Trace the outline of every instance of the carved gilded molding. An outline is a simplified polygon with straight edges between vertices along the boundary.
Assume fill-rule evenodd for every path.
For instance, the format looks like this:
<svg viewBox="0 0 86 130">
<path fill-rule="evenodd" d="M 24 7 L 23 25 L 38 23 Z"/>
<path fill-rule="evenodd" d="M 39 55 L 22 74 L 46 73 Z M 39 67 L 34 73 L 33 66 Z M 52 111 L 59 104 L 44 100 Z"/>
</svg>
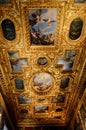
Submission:
<svg viewBox="0 0 86 130">
<path fill-rule="evenodd" d="M 9 105 L 13 107 L 13 112 L 16 119 L 16 124 L 19 126 L 34 126 L 39 124 L 44 125 L 50 124 L 65 125 L 69 121 L 69 117 L 74 107 L 74 103 L 78 99 L 75 99 L 76 95 L 81 83 L 81 81 L 85 74 L 85 70 L 83 73 L 84 66 L 85 62 L 86 53 L 85 55 L 85 35 L 86 31 L 85 22 L 86 16 L 85 11 L 86 13 L 85 4 L 83 7 L 79 4 L 75 4 L 73 0 L 40 0 L 34 0 L 27 1 L 29 0 L 23 0 L 17 3 L 17 0 L 16 0 L 14 6 L 17 8 L 11 7 L 6 5 L 0 8 L 0 29 L 1 29 L 0 34 L 0 47 L 1 49 L 0 54 L 1 58 L 0 63 L 0 81 L 1 87 L 4 93 L 9 101 Z M 48 37 L 52 35 L 46 35 L 46 40 L 44 36 L 41 41 L 39 36 L 39 40 L 36 42 L 36 38 L 32 38 L 31 42 L 30 32 L 31 33 L 30 29 L 32 29 L 35 35 L 35 27 L 33 30 L 33 25 L 37 27 L 38 23 L 43 23 L 47 25 L 46 29 L 49 29 L 50 26 L 54 24 L 56 30 L 55 36 L 52 42 Z M 6 40 L 3 36 L 2 28 L 1 28 L 1 24 L 4 19 L 10 19 L 14 23 L 16 32 L 16 38 L 12 41 Z M 75 18 L 79 18 L 84 22 L 83 27 L 81 35 L 77 40 L 71 40 L 69 37 L 69 32 L 71 23 Z M 41 13 L 42 11 L 51 13 L 53 18 L 54 15 L 56 19 L 51 19 L 50 20 L 48 16 Z M 61 83 L 62 79 L 65 80 L 67 85 L 61 87 Z M 69 65 L 72 67 L 66 66 L 70 68 L 65 68 L 65 65 Z M 41 28 L 38 28 L 39 33 L 41 32 Z M 56 12 L 53 14 L 53 9 Z M 37 15 L 32 12 L 38 13 Z M 39 45 L 41 44 L 47 44 L 45 45 Z M 18 63 L 19 60 L 22 63 Z M 42 21 L 40 22 L 40 18 Z M 71 64 L 68 63 L 73 63 Z"/>
<path fill-rule="evenodd" d="M 22 20 L 23 26 L 24 36 L 24 40 L 25 42 L 24 43 L 26 48 L 25 49 L 26 51 L 30 50 L 28 51 L 38 51 L 42 50 L 40 51 L 44 50 L 53 51 L 53 50 L 58 51 L 59 49 L 60 43 L 58 42 L 61 42 L 59 32 L 60 27 L 59 25 L 61 18 L 64 8 L 65 4 L 62 5 L 57 3 L 57 4 L 52 3 L 52 4 L 51 6 L 46 4 L 46 6 L 41 4 L 41 5 L 38 3 L 37 5 L 33 4 L 32 6 L 29 2 L 27 4 L 22 2 L 21 3 L 21 8 Z M 41 46 L 42 45 L 37 46 L 39 45 L 35 46 L 37 45 L 33 46 L 31 45 L 30 32 L 30 27 L 29 18 L 28 18 L 30 14 L 30 10 L 34 10 L 37 9 L 38 11 L 40 6 L 40 11 L 41 10 L 48 10 L 48 8 L 51 8 L 52 10 L 55 9 L 56 11 L 56 27 L 55 40 L 54 38 L 55 42 L 54 45 L 50 45 L 50 46 L 45 45 Z"/>
<path fill-rule="evenodd" d="M 86 28 L 85 30 L 86 26 L 85 28 L 86 19 L 85 21 L 86 17 L 86 12 L 85 14 L 86 10 L 85 7 L 81 7 L 81 8 L 68 9 L 65 14 L 65 22 L 63 28 L 63 38 L 66 42 L 64 43 L 68 42 L 66 43 L 69 44 L 72 48 L 72 46 L 75 47 L 79 47 L 84 45 L 85 44 L 85 40 Z M 77 18 L 80 18 L 83 22 L 83 26 L 82 30 L 81 35 L 78 39 L 74 40 L 72 40 L 69 38 L 69 34 L 71 22 L 75 19 Z M 65 35 L 66 32 L 67 35 Z M 70 22 L 69 20 L 70 18 Z"/>
</svg>

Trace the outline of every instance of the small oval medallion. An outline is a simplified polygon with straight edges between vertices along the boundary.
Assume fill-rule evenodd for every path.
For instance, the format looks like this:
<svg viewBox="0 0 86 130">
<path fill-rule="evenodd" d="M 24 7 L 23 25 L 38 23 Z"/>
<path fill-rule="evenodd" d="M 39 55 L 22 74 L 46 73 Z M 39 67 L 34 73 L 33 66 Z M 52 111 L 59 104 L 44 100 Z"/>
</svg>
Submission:
<svg viewBox="0 0 86 130">
<path fill-rule="evenodd" d="M 40 65 L 46 65 L 48 63 L 47 58 L 43 57 L 39 57 L 41 58 L 38 58 L 37 63 Z"/>
</svg>

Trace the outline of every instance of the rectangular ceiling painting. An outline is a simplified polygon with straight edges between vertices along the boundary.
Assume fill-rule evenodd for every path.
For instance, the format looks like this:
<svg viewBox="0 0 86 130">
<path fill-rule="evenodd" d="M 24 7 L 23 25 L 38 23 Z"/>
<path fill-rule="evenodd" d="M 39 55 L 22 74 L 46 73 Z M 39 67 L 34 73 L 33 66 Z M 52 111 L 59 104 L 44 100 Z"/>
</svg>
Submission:
<svg viewBox="0 0 86 130">
<path fill-rule="evenodd" d="M 48 9 L 33 9 L 29 10 L 29 19 L 30 29 L 30 33 L 31 45 L 54 45 L 55 34 L 56 28 L 56 24 L 57 10 L 54 8 L 50 8 Z"/>
</svg>

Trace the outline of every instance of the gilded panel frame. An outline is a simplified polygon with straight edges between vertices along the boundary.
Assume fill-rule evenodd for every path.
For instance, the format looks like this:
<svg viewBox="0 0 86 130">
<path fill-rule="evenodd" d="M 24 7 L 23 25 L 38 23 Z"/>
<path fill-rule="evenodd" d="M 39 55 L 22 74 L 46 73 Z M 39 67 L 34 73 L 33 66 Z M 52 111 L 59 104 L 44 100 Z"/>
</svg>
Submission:
<svg viewBox="0 0 86 130">
<path fill-rule="evenodd" d="M 85 13 L 84 12 L 86 11 L 84 6 L 81 11 L 80 8 L 81 7 L 76 7 L 75 11 L 73 7 L 72 7 L 70 11 L 66 12 L 66 17 L 65 24 L 63 28 L 63 36 L 65 41 L 70 45 L 71 45 L 71 48 L 73 46 L 78 47 L 83 46 L 83 45 L 85 41 L 86 28 L 85 25 L 86 22 L 85 17 Z M 70 38 L 69 37 L 70 26 L 73 20 L 77 19 L 78 18 L 79 18 L 83 21 L 83 25 L 82 29 L 81 34 L 76 40 L 73 40 Z"/>
<path fill-rule="evenodd" d="M 40 104 L 35 104 L 33 108 L 34 117 L 37 118 L 44 118 L 51 115 L 50 112 L 51 108 L 50 104 L 42 104 L 44 105 Z"/>
<path fill-rule="evenodd" d="M 20 31 L 20 27 L 19 23 L 15 17 L 11 15 L 6 12 L 5 13 L 4 15 L 2 11 L 1 10 L 2 14 L 1 16 L 2 16 L 0 19 L 0 30 L 1 28 L 0 37 L 1 35 L 0 40 L 2 48 L 3 47 L 9 47 L 7 48 L 12 47 L 15 45 L 19 42 L 20 42 L 20 38 L 21 36 Z M 7 19 L 11 20 L 14 24 L 15 28 L 16 36 L 13 40 L 8 40 L 4 37 L 3 32 L 1 25 L 2 21 L 4 20 Z"/>
<path fill-rule="evenodd" d="M 58 33 L 60 33 L 62 25 L 60 24 L 62 16 L 62 14 L 64 11 L 64 7 L 65 3 L 60 3 L 60 2 L 58 3 L 57 1 L 57 4 L 53 2 L 52 2 L 48 5 L 47 1 L 46 3 L 39 4 L 41 3 L 39 2 L 40 3 L 34 2 L 32 6 L 31 3 L 32 2 L 21 2 L 21 9 L 22 23 L 24 35 L 24 39 L 25 49 L 27 51 L 45 51 L 43 50 L 54 51 L 52 50 L 56 51 L 54 50 L 58 51 L 56 50 L 60 47 L 61 41 L 61 39 L 59 35 L 61 35 Z M 56 24 L 55 28 L 56 26 L 55 39 L 54 37 L 55 41 L 55 43 L 56 44 L 47 46 L 45 45 L 36 45 L 32 46 L 31 44 L 30 31 L 30 26 L 31 28 L 30 22 L 28 16 L 29 16 L 29 12 L 31 11 L 38 10 L 36 11 L 41 10 L 47 10 L 50 9 L 56 9 Z"/>
</svg>

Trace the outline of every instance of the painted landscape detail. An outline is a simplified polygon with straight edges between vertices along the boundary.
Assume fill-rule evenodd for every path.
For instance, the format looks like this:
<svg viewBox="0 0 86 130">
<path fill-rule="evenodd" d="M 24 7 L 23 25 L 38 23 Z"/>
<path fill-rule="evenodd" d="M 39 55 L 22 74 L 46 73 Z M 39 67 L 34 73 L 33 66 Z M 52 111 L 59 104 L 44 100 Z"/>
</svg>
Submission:
<svg viewBox="0 0 86 130">
<path fill-rule="evenodd" d="M 66 52 L 66 56 L 63 58 L 59 58 L 57 62 L 58 67 L 59 66 L 63 66 L 63 71 L 71 71 L 75 60 L 77 51 L 75 50 L 67 50 Z"/>
<path fill-rule="evenodd" d="M 17 78 L 13 81 L 15 81 L 16 88 L 19 89 L 24 89 L 24 84 L 22 79 Z"/>
<path fill-rule="evenodd" d="M 64 89 L 68 87 L 69 81 L 71 79 L 67 78 L 65 78 L 65 77 L 61 79 L 60 88 Z"/>
<path fill-rule="evenodd" d="M 53 97 L 52 99 L 52 103 L 64 103 L 65 99 L 65 95 L 63 94 L 58 94 L 58 96 L 57 97 Z"/>
<path fill-rule="evenodd" d="M 43 113 L 48 112 L 49 107 L 47 106 L 35 106 L 35 113 Z"/>
<path fill-rule="evenodd" d="M 55 34 L 56 28 L 56 9 L 54 8 L 50 8 L 52 9 L 35 9 L 29 10 L 29 19 L 30 29 L 30 33 L 31 45 L 54 45 Z"/>
<path fill-rule="evenodd" d="M 32 102 L 32 98 L 24 96 L 25 95 L 20 95 L 19 94 L 18 99 L 19 104 L 24 104 L 31 103 Z"/>
<path fill-rule="evenodd" d="M 22 67 L 26 67 L 28 64 L 27 58 L 20 58 L 19 55 L 19 51 L 9 51 L 8 53 L 11 66 L 12 70 L 12 71 L 17 72 L 21 72 L 22 71 Z"/>
</svg>

